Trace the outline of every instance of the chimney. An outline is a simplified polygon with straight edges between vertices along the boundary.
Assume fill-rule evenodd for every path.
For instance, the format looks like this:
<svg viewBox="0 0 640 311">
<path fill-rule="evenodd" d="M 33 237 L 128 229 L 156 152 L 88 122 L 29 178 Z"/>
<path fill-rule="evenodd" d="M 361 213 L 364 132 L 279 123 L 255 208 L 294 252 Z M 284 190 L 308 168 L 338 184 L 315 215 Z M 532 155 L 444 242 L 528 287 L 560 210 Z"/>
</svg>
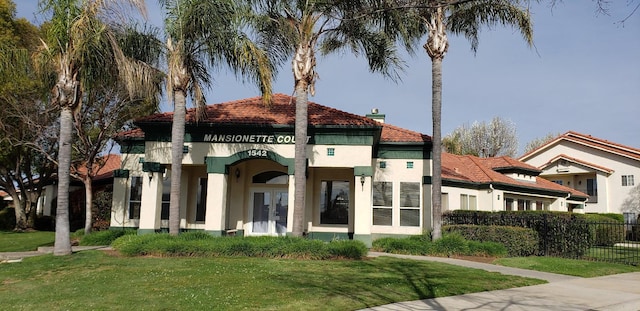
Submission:
<svg viewBox="0 0 640 311">
<path fill-rule="evenodd" d="M 380 114 L 377 108 L 373 108 L 371 111 L 371 113 L 366 115 L 366 117 L 367 117 L 381 123 L 384 123 L 385 121 L 385 114 Z"/>
</svg>

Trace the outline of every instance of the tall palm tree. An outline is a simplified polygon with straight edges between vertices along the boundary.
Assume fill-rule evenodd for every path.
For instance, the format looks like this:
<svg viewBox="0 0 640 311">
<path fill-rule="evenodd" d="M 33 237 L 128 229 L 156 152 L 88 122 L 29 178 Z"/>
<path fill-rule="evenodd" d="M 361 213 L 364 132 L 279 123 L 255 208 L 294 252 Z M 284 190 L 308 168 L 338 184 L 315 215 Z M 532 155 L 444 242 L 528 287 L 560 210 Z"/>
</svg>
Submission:
<svg viewBox="0 0 640 311">
<path fill-rule="evenodd" d="M 295 150 L 294 173 L 295 185 L 292 235 L 297 236 L 303 235 L 305 208 L 307 147 L 308 109 L 308 94 L 315 95 L 315 83 L 318 76 L 316 72 L 316 53 L 320 52 L 325 55 L 342 49 L 350 51 L 357 55 L 363 53 L 368 60 L 370 70 L 379 72 L 393 79 L 397 78 L 396 69 L 401 67 L 401 63 L 396 56 L 393 35 L 381 31 L 385 24 L 380 16 L 371 15 L 366 18 L 360 18 L 360 12 L 370 4 L 366 1 L 357 1 L 289 0 L 285 1 L 249 0 L 262 16 L 260 29 L 263 40 L 269 44 L 272 51 L 281 57 L 292 57 L 292 69 L 293 73 L 296 111 L 295 118 Z M 391 11 L 379 11 L 387 13 Z"/>
<path fill-rule="evenodd" d="M 202 109 L 206 103 L 203 88 L 210 85 L 212 78 L 207 69 L 225 65 L 237 74 L 248 77 L 259 85 L 265 103 L 270 103 L 271 85 L 274 69 L 268 55 L 255 44 L 244 31 L 246 26 L 245 19 L 250 12 L 237 1 L 231 0 L 160 0 L 161 5 L 166 9 L 165 27 L 167 39 L 166 47 L 168 72 L 167 83 L 167 95 L 174 105 L 172 132 L 171 188 L 170 195 L 169 228 L 170 234 L 178 234 L 180 227 L 180 214 L 181 179 L 187 96 L 192 97 L 200 118 Z"/>
<path fill-rule="evenodd" d="M 119 78 L 127 81 L 125 85 L 131 95 L 141 94 L 133 97 L 147 97 L 153 88 L 145 84 L 154 80 L 156 71 L 147 70 L 143 63 L 129 61 L 120 50 L 109 26 L 122 11 L 114 11 L 123 8 L 138 9 L 142 12 L 144 8 L 144 0 L 63 0 L 40 0 L 42 11 L 50 13 L 47 37 L 43 44 L 43 48 L 40 60 L 56 73 L 57 78 L 51 93 L 51 103 L 60 109 L 60 126 L 58 164 L 58 192 L 56 212 L 56 234 L 54 248 L 54 255 L 67 255 L 72 253 L 69 236 L 69 190 L 72 134 L 73 128 L 73 114 L 79 112 L 84 90 L 94 85 L 100 85 L 107 79 L 111 79 L 108 69 L 116 65 Z"/>
<path fill-rule="evenodd" d="M 479 41 L 479 33 L 481 26 L 509 25 L 519 30 L 526 42 L 531 45 L 533 41 L 533 31 L 529 11 L 520 4 L 524 1 L 514 0 L 428 0 L 415 2 L 407 20 L 422 21 L 427 31 L 427 40 L 424 47 L 432 62 L 432 101 L 433 141 L 432 202 L 433 224 L 432 239 L 439 239 L 441 235 L 442 213 L 441 190 L 442 185 L 441 166 L 441 155 L 442 151 L 441 130 L 442 83 L 442 62 L 449 46 L 447 32 L 458 35 L 463 35 L 470 40 L 472 50 L 476 52 Z M 405 2 L 398 6 L 406 6 Z"/>
</svg>

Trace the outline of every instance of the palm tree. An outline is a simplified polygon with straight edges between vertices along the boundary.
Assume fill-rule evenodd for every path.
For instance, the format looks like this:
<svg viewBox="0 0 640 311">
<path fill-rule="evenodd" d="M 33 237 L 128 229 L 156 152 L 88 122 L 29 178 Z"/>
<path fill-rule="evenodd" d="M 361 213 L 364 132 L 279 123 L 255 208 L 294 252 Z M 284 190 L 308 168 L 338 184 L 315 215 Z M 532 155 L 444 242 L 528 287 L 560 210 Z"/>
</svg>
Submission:
<svg viewBox="0 0 640 311">
<path fill-rule="evenodd" d="M 167 95 L 174 105 L 172 132 L 171 188 L 170 195 L 169 228 L 170 234 L 178 234 L 180 227 L 180 213 L 181 179 L 187 96 L 191 97 L 195 104 L 199 118 L 205 103 L 203 88 L 210 85 L 212 78 L 207 69 L 211 67 L 226 65 L 237 74 L 249 77 L 259 85 L 265 103 L 270 103 L 271 85 L 274 69 L 268 55 L 242 31 L 246 29 L 245 18 L 250 11 L 235 0 L 213 0 L 209 1 L 191 0 L 160 0 L 161 5 L 166 9 L 165 27 L 167 38 L 166 48 L 168 72 L 167 81 Z"/>
<path fill-rule="evenodd" d="M 432 101 L 433 141 L 432 202 L 433 224 L 432 239 L 439 239 L 441 235 L 442 214 L 441 191 L 442 184 L 441 167 L 441 155 L 442 151 L 441 130 L 442 84 L 442 63 L 448 48 L 447 32 L 459 35 L 464 35 L 471 43 L 472 50 L 476 52 L 479 41 L 479 31 L 481 26 L 509 25 L 518 29 L 527 43 L 531 45 L 533 41 L 533 31 L 529 12 L 520 5 L 521 1 L 515 0 L 472 0 L 468 1 L 454 0 L 443 1 L 437 0 L 419 1 L 411 10 L 408 20 L 420 20 L 427 29 L 427 40 L 424 47 L 432 62 Z"/>
<path fill-rule="evenodd" d="M 54 248 L 54 255 L 71 255 L 71 248 L 69 234 L 69 190 L 72 134 L 73 128 L 73 114 L 79 112 L 85 89 L 101 84 L 112 77 L 109 73 L 109 68 L 117 67 L 118 77 L 128 82 L 124 84 L 132 97 L 148 97 L 153 87 L 145 84 L 154 80 L 155 71 L 146 69 L 143 63 L 129 61 L 121 51 L 109 26 L 120 13 L 111 9 L 134 8 L 143 11 L 144 0 L 124 0 L 120 1 L 96 0 L 41 0 L 40 4 L 43 11 L 51 13 L 46 40 L 43 45 L 40 61 L 56 73 L 57 78 L 51 92 L 51 103 L 60 109 L 60 126 L 58 164 L 58 192 L 56 212 L 56 234 Z M 119 4 L 128 4 L 127 8 Z"/>
<path fill-rule="evenodd" d="M 260 29 L 263 40 L 269 44 L 271 49 L 279 58 L 292 57 L 292 69 L 293 73 L 296 111 L 295 120 L 295 152 L 294 171 L 295 187 L 292 235 L 301 237 L 304 227 L 306 181 L 308 94 L 315 95 L 315 82 L 318 76 L 315 69 L 316 63 L 316 54 L 319 50 L 324 55 L 343 49 L 349 50 L 355 54 L 363 53 L 368 60 L 371 71 L 377 71 L 393 79 L 397 78 L 396 69 L 400 67 L 401 63 L 395 54 L 394 39 L 392 32 L 386 33 L 380 31 L 385 25 L 380 16 L 371 15 L 360 19 L 360 13 L 368 4 L 364 1 L 326 1 L 316 0 L 299 1 L 295 0 L 283 1 L 255 0 L 251 2 L 261 14 Z"/>
</svg>

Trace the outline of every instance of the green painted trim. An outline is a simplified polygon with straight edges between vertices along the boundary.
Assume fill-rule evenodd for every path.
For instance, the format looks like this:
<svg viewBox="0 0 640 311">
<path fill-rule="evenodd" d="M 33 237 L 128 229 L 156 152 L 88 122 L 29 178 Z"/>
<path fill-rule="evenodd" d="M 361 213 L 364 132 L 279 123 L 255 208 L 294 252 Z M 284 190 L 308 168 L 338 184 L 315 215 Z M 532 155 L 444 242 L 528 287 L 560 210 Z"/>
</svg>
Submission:
<svg viewBox="0 0 640 311">
<path fill-rule="evenodd" d="M 139 228 L 137 227 L 132 227 L 124 226 L 126 227 L 120 226 L 110 226 L 108 230 L 113 231 L 117 231 L 132 230 L 136 230 Z"/>
<path fill-rule="evenodd" d="M 349 233 L 339 232 L 332 233 L 334 232 L 309 232 L 307 235 L 308 238 L 313 239 L 325 241 L 329 242 L 337 239 L 342 240 L 350 240 L 353 234 Z"/>
<path fill-rule="evenodd" d="M 416 235 L 400 234 L 388 234 L 376 233 L 372 233 L 371 236 L 373 241 L 383 238 L 399 238 L 399 239 L 403 238 L 407 238 Z"/>
<path fill-rule="evenodd" d="M 160 163 L 156 162 L 143 162 L 142 168 L 143 172 L 162 172 L 162 174 L 165 170 L 164 166 Z"/>
<path fill-rule="evenodd" d="M 423 176 L 423 181 L 421 182 L 425 185 L 431 185 L 432 183 L 432 176 Z"/>
<path fill-rule="evenodd" d="M 123 154 L 144 154 L 145 152 L 145 141 L 123 141 L 121 142 L 120 143 L 120 152 Z"/>
<path fill-rule="evenodd" d="M 314 135 L 312 135 L 313 141 L 315 145 L 359 145 L 370 146 L 374 144 L 374 135 L 370 132 L 360 133 L 356 132 L 350 131 L 349 132 L 335 133 L 317 133 Z"/>
<path fill-rule="evenodd" d="M 113 177 L 116 178 L 129 178 L 129 170 L 123 169 L 117 169 L 113 171 Z"/>
<path fill-rule="evenodd" d="M 372 237 L 371 235 L 361 234 L 354 234 L 353 236 L 353 240 L 357 240 L 363 242 L 368 248 L 372 247 Z"/>
<path fill-rule="evenodd" d="M 383 119 L 387 116 L 384 114 L 376 113 L 373 113 L 369 114 L 364 115 L 368 118 L 374 119 L 379 118 Z"/>
<path fill-rule="evenodd" d="M 354 176 L 363 176 L 361 175 L 368 176 L 373 176 L 373 168 L 370 166 L 354 166 Z"/>
<path fill-rule="evenodd" d="M 137 233 L 138 235 L 151 234 L 156 233 L 156 230 L 154 229 L 142 229 L 138 228 Z"/>
<path fill-rule="evenodd" d="M 294 158 L 285 158 L 272 151 L 266 150 L 266 156 L 251 156 L 248 152 L 252 150 L 244 150 L 228 157 L 205 157 L 205 162 L 207 166 L 207 173 L 211 173 L 228 174 L 228 166 L 229 166 L 241 161 L 251 159 L 267 159 L 278 163 L 288 168 L 288 175 L 294 175 Z"/>
<path fill-rule="evenodd" d="M 376 154 L 376 158 L 385 159 L 410 159 L 414 160 L 425 159 L 430 159 L 430 154 L 428 151 L 420 150 L 392 150 L 380 147 Z"/>
<path fill-rule="evenodd" d="M 203 231 L 205 232 L 212 236 L 217 237 L 222 237 L 224 235 L 224 231 L 220 230 L 207 230 Z"/>
</svg>

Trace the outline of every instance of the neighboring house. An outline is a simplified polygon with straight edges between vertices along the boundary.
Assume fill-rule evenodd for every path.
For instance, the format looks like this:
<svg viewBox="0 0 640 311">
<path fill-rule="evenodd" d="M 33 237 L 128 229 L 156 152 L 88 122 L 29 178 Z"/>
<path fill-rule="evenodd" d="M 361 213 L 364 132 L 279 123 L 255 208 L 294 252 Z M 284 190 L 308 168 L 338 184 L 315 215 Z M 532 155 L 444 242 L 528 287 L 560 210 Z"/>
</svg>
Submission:
<svg viewBox="0 0 640 311">
<path fill-rule="evenodd" d="M 0 190 L 0 200 L 2 201 L 0 204 L 0 208 L 4 207 L 11 206 L 13 202 L 13 200 L 9 194 L 7 192 Z"/>
<path fill-rule="evenodd" d="M 625 204 L 632 195 L 631 190 L 640 183 L 640 149 L 622 145 L 587 135 L 569 131 L 548 142 L 534 150 L 522 156 L 520 160 L 541 170 L 540 176 L 554 182 L 583 192 L 589 195 L 585 208 L 585 212 L 594 213 L 618 213 L 633 212 Z"/>
<path fill-rule="evenodd" d="M 576 190 L 556 184 L 538 176 L 542 171 L 532 166 L 508 157 L 482 158 L 469 155 L 455 155 L 443 152 L 442 159 L 442 176 L 443 180 L 442 197 L 443 210 L 458 210 L 509 211 L 542 210 L 582 212 L 587 195 Z"/>
<path fill-rule="evenodd" d="M 113 184 L 113 172 L 121 168 L 121 156 L 117 154 L 110 154 L 97 159 L 95 166 L 98 170 L 92 181 L 93 194 L 104 190 L 108 186 Z M 55 214 L 53 210 L 57 199 L 57 183 L 45 186 L 38 202 L 38 214 L 42 216 L 51 216 Z M 70 208 L 72 213 L 82 214 L 84 209 L 84 184 L 72 177 L 69 191 L 70 193 Z M 81 165 L 77 173 L 80 175 L 86 175 L 86 168 Z"/>
</svg>

